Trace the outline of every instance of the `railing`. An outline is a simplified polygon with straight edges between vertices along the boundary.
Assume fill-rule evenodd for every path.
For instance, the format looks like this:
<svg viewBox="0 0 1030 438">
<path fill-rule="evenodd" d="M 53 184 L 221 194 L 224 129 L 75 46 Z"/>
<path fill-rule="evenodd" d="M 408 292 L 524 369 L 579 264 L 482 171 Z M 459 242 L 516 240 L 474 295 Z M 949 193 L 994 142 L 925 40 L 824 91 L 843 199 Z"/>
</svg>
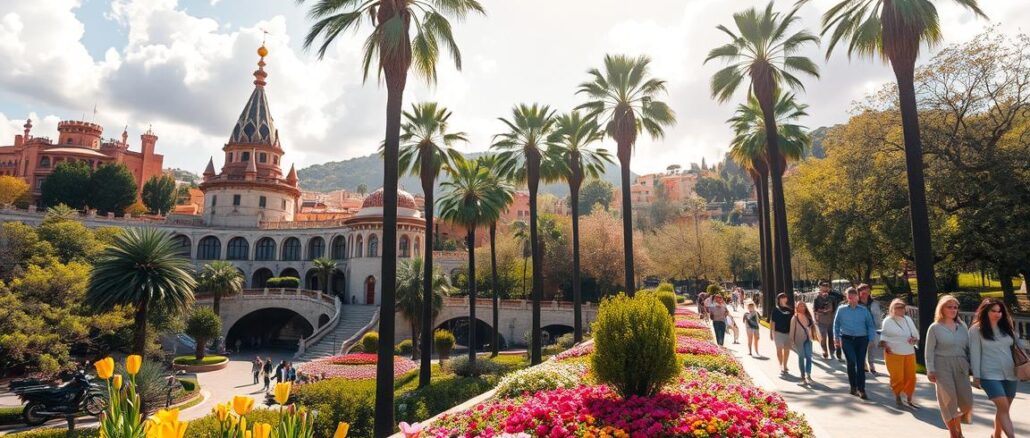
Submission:
<svg viewBox="0 0 1030 438">
<path fill-rule="evenodd" d="M 326 324 L 319 328 L 307 338 L 301 338 L 298 342 L 298 351 L 293 357 L 298 357 L 304 353 L 307 347 L 319 341 L 329 333 L 333 331 L 339 323 L 342 309 L 342 303 L 338 297 L 334 297 L 335 313 Z"/>
<path fill-rule="evenodd" d="M 320 291 L 297 288 L 265 288 L 261 289 L 243 289 L 240 294 L 221 297 L 223 301 L 231 301 L 238 298 L 244 299 L 272 296 L 292 296 L 311 301 L 317 301 L 324 304 L 333 304 L 338 308 L 340 306 L 335 304 L 335 298 Z M 197 294 L 197 301 L 205 301 L 213 299 L 211 294 Z"/>
<path fill-rule="evenodd" d="M 501 299 L 499 302 L 499 308 L 506 309 L 527 309 L 531 308 L 532 302 L 529 300 L 517 299 Z M 574 303 L 570 301 L 564 301 L 552 300 L 550 301 L 541 301 L 541 308 L 547 310 L 574 310 Z M 444 306 L 455 306 L 468 307 L 470 298 L 466 297 L 444 297 L 443 302 Z M 477 297 L 476 304 L 477 307 L 491 307 L 493 302 L 491 298 L 481 298 Z M 590 301 L 582 303 L 583 310 L 593 310 L 598 306 Z"/>
<path fill-rule="evenodd" d="M 342 343 L 339 350 L 337 350 L 337 354 L 345 354 L 368 332 L 378 325 L 380 317 L 380 309 L 378 306 L 369 323 L 364 326 L 353 335 Z"/>
</svg>

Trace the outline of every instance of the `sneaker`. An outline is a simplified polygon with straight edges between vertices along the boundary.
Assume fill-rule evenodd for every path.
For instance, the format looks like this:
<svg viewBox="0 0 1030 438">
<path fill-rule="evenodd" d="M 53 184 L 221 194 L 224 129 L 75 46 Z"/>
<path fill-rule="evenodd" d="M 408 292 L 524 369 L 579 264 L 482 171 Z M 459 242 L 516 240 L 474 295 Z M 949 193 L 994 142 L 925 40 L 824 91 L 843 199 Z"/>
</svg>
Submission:
<svg viewBox="0 0 1030 438">
<path fill-rule="evenodd" d="M 868 400 L 868 397 L 865 391 L 858 391 L 860 399 L 864 400 Z"/>
<path fill-rule="evenodd" d="M 850 395 L 856 396 L 860 395 L 859 394 L 857 390 L 858 389 L 853 388 L 850 391 Z"/>
</svg>

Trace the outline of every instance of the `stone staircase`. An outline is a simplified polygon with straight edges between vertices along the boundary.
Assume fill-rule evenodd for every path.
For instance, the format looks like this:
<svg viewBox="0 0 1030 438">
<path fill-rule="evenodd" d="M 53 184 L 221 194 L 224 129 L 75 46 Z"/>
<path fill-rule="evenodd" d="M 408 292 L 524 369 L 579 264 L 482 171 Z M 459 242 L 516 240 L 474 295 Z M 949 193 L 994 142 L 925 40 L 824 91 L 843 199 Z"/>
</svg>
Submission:
<svg viewBox="0 0 1030 438">
<path fill-rule="evenodd" d="M 305 362 L 320 358 L 339 354 L 343 343 L 362 334 L 362 330 L 372 322 L 376 315 L 379 306 L 373 305 L 343 305 L 341 309 L 340 321 L 333 330 L 316 343 L 306 348 L 305 352 L 295 358 L 297 362 Z"/>
</svg>

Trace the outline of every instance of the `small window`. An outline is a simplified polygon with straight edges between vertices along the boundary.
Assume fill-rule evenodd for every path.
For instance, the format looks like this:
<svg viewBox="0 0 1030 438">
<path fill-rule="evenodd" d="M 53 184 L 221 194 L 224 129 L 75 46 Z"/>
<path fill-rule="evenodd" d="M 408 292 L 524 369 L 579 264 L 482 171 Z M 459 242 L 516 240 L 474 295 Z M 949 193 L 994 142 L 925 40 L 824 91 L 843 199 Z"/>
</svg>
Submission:
<svg viewBox="0 0 1030 438">
<path fill-rule="evenodd" d="M 212 207 L 217 205 L 217 195 L 213 195 L 212 198 L 211 205 Z"/>
<path fill-rule="evenodd" d="M 282 201 L 282 210 L 286 210 L 287 208 L 287 202 L 284 198 Z"/>
<path fill-rule="evenodd" d="M 260 153 L 259 156 L 259 160 L 257 160 L 261 163 L 266 163 L 267 161 L 267 154 L 265 153 Z"/>
<path fill-rule="evenodd" d="M 232 161 L 233 163 L 234 154 L 231 152 L 230 151 L 227 155 L 227 161 L 231 163 Z"/>
<path fill-rule="evenodd" d="M 260 196 L 259 199 L 259 207 L 261 208 L 265 208 L 266 206 L 266 197 L 264 196 Z"/>
<path fill-rule="evenodd" d="M 250 160 L 250 152 L 242 152 L 241 161 L 246 162 Z"/>
<path fill-rule="evenodd" d="M 241 195 L 237 194 L 233 195 L 233 205 L 235 206 L 239 206 L 241 202 Z"/>
<path fill-rule="evenodd" d="M 50 166 L 50 158 L 46 156 L 45 156 L 41 158 L 40 165 L 41 168 L 49 168 Z"/>
</svg>

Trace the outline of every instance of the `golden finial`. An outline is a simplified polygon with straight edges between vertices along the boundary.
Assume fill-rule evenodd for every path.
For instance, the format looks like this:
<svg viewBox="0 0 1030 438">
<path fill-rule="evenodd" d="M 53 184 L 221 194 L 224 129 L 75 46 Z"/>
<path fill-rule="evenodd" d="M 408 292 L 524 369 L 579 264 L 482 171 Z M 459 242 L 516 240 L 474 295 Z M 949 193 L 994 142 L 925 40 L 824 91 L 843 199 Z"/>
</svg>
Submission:
<svg viewBox="0 0 1030 438">
<path fill-rule="evenodd" d="M 269 32 L 264 29 L 260 29 L 263 33 L 262 44 L 257 51 L 258 55 L 263 58 L 263 57 L 267 56 L 268 52 L 268 50 L 265 46 L 265 41 Z"/>
</svg>

